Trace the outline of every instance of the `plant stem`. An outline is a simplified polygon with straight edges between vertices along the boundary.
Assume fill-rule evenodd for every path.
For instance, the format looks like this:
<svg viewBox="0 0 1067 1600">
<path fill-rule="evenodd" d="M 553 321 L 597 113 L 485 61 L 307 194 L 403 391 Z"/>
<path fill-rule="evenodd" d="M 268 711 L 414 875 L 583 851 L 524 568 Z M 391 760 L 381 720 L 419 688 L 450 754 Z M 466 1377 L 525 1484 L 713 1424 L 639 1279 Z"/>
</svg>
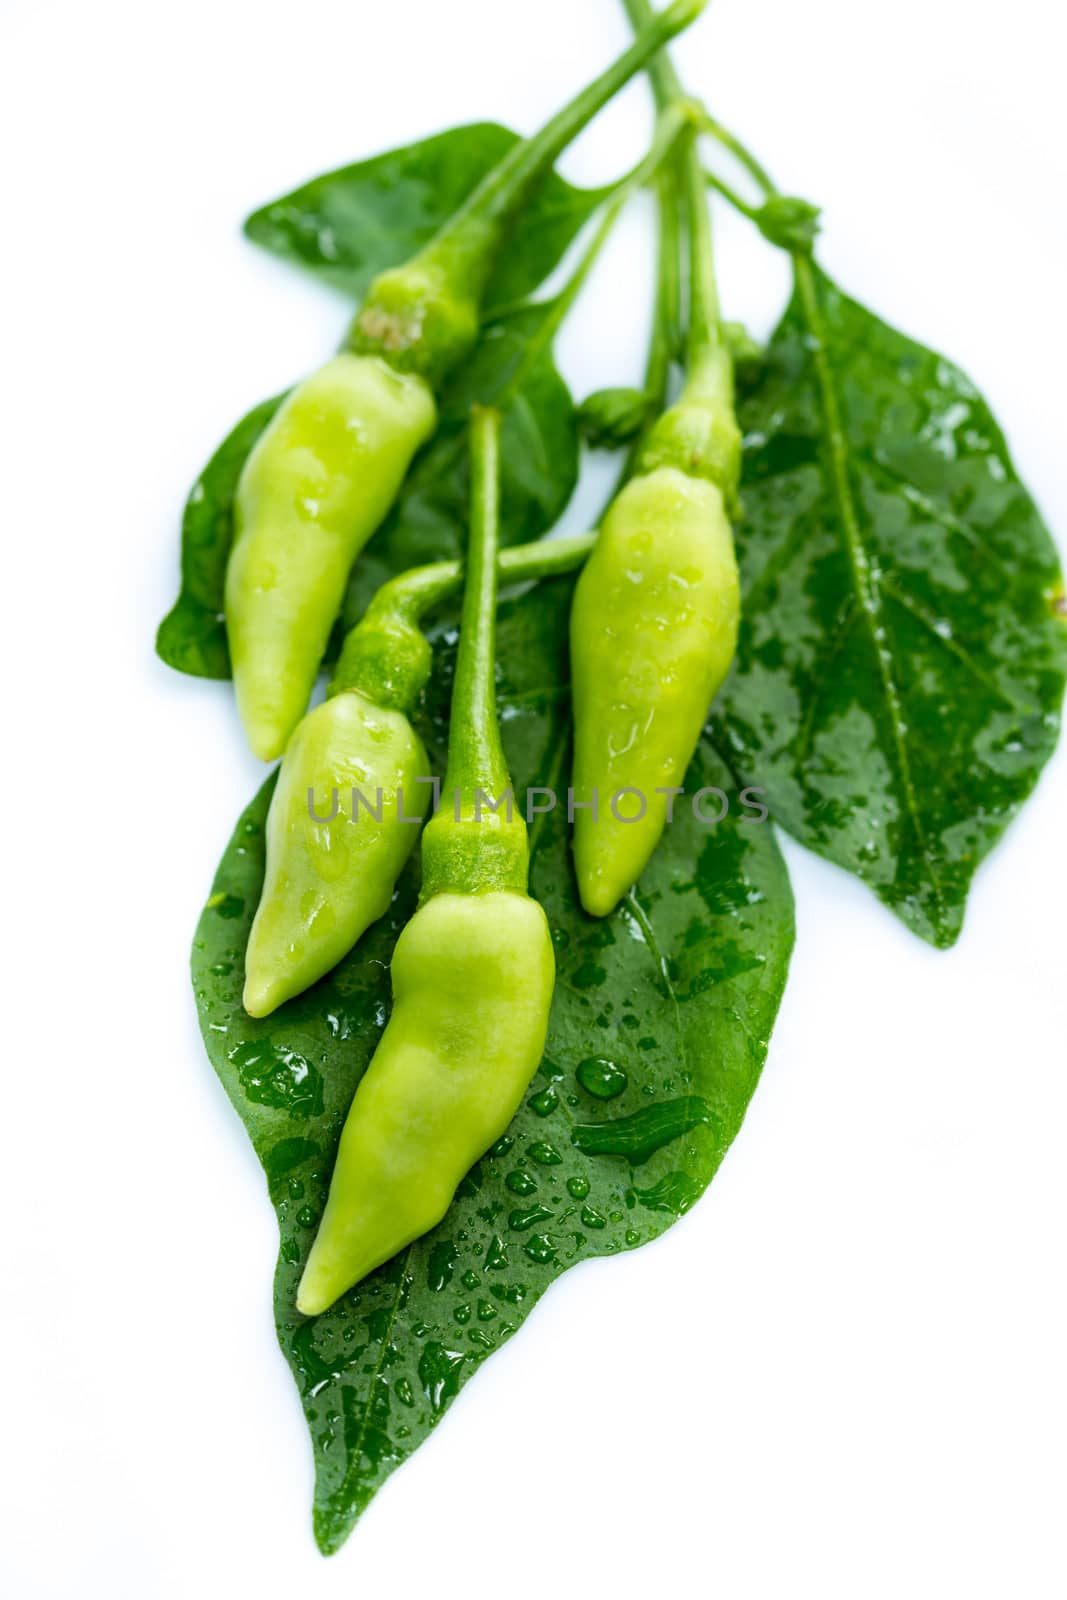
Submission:
<svg viewBox="0 0 1067 1600">
<path fill-rule="evenodd" d="M 394 616 L 416 624 L 432 609 L 459 591 L 464 583 L 464 564 L 458 561 L 446 561 L 411 569 L 386 583 L 375 595 L 368 612 L 380 617 Z M 550 579 L 571 573 L 581 566 L 596 543 L 596 532 L 546 539 L 501 551 L 498 560 L 498 583 L 500 587 Z"/>
<path fill-rule="evenodd" d="M 690 258 L 688 367 L 690 375 L 696 377 L 715 354 L 720 344 L 720 306 L 716 277 L 710 215 L 705 178 L 694 136 L 690 136 L 684 159 Z"/>
<path fill-rule="evenodd" d="M 696 114 L 701 130 L 709 135 L 730 152 L 755 181 L 766 198 L 779 192 L 766 170 L 748 148 L 702 106 Z M 723 192 L 731 197 L 723 186 Z"/>
<path fill-rule="evenodd" d="M 688 365 L 689 377 L 699 386 L 704 372 L 715 356 L 720 344 L 720 310 L 705 179 L 694 135 L 689 137 L 678 184 L 684 183 L 690 259 Z M 694 115 L 672 63 L 665 51 L 652 61 L 648 69 L 657 103 L 662 114 L 688 107 L 688 116 Z M 623 0 L 623 5 L 634 28 L 643 32 L 655 16 L 649 0 Z M 700 107 L 699 118 L 702 126 L 705 115 Z"/>
<path fill-rule="evenodd" d="M 646 367 L 645 387 L 649 394 L 656 397 L 662 407 L 666 403 L 671 368 L 679 352 L 682 309 L 681 246 L 681 224 L 676 172 L 668 170 L 661 173 L 657 186 L 658 226 L 657 276 L 652 333 Z"/>
<path fill-rule="evenodd" d="M 681 83 L 670 59 L 665 51 L 656 56 L 650 64 L 649 73 L 657 103 L 661 110 L 683 99 L 684 93 Z M 654 20 L 656 15 L 649 0 L 623 0 L 624 7 L 635 31 L 640 35 Z"/>
<path fill-rule="evenodd" d="M 541 331 L 541 338 L 553 338 L 578 297 L 628 201 L 636 191 L 656 176 L 672 153 L 682 130 L 688 121 L 688 111 L 676 108 L 659 120 L 652 145 L 646 155 L 619 184 L 605 208 L 598 225 L 569 278 L 556 297 L 552 311 Z"/>
<path fill-rule="evenodd" d="M 658 231 L 657 273 L 651 333 L 645 371 L 644 389 L 657 403 L 657 411 L 662 411 L 667 404 L 672 366 L 678 354 L 681 313 L 681 225 L 676 174 L 672 164 L 661 170 L 657 185 Z M 647 426 L 632 443 L 622 468 L 596 520 L 599 524 L 625 484 L 632 475 L 648 431 Z"/>
<path fill-rule="evenodd" d="M 474 409 L 471 424 L 471 518 L 457 663 L 452 696 L 446 788 L 472 802 L 477 789 L 496 795 L 509 788 L 510 781 L 501 743 L 496 708 L 495 679 L 496 611 L 499 538 L 500 414 L 487 408 Z"/>
<path fill-rule="evenodd" d="M 748 203 L 741 195 L 710 169 L 704 168 L 704 177 L 707 185 L 718 193 L 736 210 L 751 221 L 756 221 L 759 216 L 759 207 Z"/>
<path fill-rule="evenodd" d="M 505 158 L 489 173 L 431 243 L 425 254 L 431 258 L 440 256 L 454 271 L 462 266 L 468 273 L 487 272 L 490 252 L 497 239 L 499 229 L 521 205 L 526 196 L 565 149 L 608 101 L 655 56 L 662 46 L 697 19 L 708 0 L 677 0 L 663 12 L 653 15 L 628 50 L 545 125 L 538 133 L 514 146 Z"/>
</svg>

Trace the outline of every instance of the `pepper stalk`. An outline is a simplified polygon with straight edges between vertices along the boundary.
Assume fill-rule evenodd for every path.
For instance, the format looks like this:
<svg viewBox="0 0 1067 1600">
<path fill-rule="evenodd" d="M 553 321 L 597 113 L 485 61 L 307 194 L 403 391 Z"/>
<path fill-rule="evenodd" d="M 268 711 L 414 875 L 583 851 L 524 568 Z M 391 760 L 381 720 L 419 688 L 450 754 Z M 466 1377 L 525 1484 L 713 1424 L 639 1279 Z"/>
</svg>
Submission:
<svg viewBox="0 0 1067 1600">
<path fill-rule="evenodd" d="M 406 264 L 380 275 L 352 326 L 347 347 L 359 354 L 378 354 L 397 371 L 419 372 L 434 386 L 472 348 L 477 336 L 480 301 L 507 231 L 534 188 L 564 150 L 607 102 L 671 40 L 698 18 L 708 0 L 677 0 L 664 11 L 650 16 L 632 46 L 533 136 L 519 143 L 493 168 L 432 240 Z"/>
<path fill-rule="evenodd" d="M 473 894 L 497 891 L 526 892 L 530 862 L 525 822 L 516 814 L 510 776 L 500 738 L 495 686 L 496 611 L 499 538 L 500 414 L 487 408 L 475 408 L 471 424 L 471 521 L 459 644 L 453 688 L 444 804 L 426 826 L 423 839 L 423 903 L 442 892 Z"/>
</svg>

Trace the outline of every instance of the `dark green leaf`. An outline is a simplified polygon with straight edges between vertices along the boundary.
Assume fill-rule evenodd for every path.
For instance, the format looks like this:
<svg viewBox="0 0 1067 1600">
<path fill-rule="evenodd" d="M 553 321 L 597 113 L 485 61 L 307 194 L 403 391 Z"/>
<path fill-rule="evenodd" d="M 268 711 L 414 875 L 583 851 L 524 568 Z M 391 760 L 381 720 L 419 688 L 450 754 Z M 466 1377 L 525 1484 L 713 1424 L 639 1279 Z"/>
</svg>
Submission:
<svg viewBox="0 0 1067 1600">
<path fill-rule="evenodd" d="M 180 671 L 201 677 L 224 679 L 231 675 L 223 612 L 225 572 L 233 536 L 233 502 L 237 483 L 248 455 L 285 397 L 280 395 L 259 404 L 240 421 L 216 451 L 189 494 L 183 514 L 181 537 L 181 587 L 178 599 L 157 630 L 156 651 L 167 664 Z"/>
<path fill-rule="evenodd" d="M 316 178 L 252 214 L 244 225 L 248 237 L 283 258 L 297 262 L 360 300 L 377 273 L 406 260 L 430 240 L 487 173 L 515 145 L 519 136 L 498 124 L 482 123 L 456 128 Z M 526 297 L 549 275 L 592 212 L 609 190 L 577 190 L 553 172 L 532 196 L 516 226 L 489 285 L 485 304 L 491 308 Z"/>
<path fill-rule="evenodd" d="M 515 1331 L 550 1284 L 574 1262 L 635 1247 L 664 1231 L 702 1194 L 736 1133 L 756 1084 L 786 975 L 793 934 L 791 894 L 770 826 L 744 821 L 736 804 L 717 827 L 699 826 L 683 802 L 643 882 L 610 919 L 596 922 L 579 911 L 571 872 L 565 811 L 534 822 L 532 884 L 554 927 L 558 980 L 545 1061 L 506 1137 L 469 1174 L 444 1222 L 313 1322 L 294 1313 L 294 1292 L 323 1204 L 342 1120 L 388 1015 L 390 950 L 415 901 L 414 871 L 408 874 L 389 914 L 326 980 L 264 1022 L 249 1020 L 240 1005 L 245 940 L 261 885 L 268 784 L 242 818 L 224 857 L 195 940 L 193 976 L 206 1048 L 265 1168 L 282 1238 L 274 1301 L 280 1342 L 298 1382 L 314 1444 L 316 1479 L 315 1529 L 322 1550 L 336 1550 L 385 1478 L 421 1443 L 480 1364 Z M 558 582 L 500 610 L 501 708 L 515 785 L 564 785 L 570 725 L 565 676 L 570 582 Z M 731 776 L 710 743 L 704 743 L 689 774 L 689 791 L 713 783 L 733 794 Z M 450 676 L 447 658 L 437 676 L 425 733 L 439 764 Z"/>
<path fill-rule="evenodd" d="M 801 260 L 794 297 L 771 343 L 762 380 L 741 409 L 746 441 L 741 551 L 747 607 L 737 667 L 719 704 L 718 722 L 735 765 L 766 790 L 773 815 L 802 842 L 862 877 L 913 930 L 940 947 L 956 940 L 972 875 L 1032 788 L 1057 739 L 1067 653 L 1062 580 L 1051 539 L 1015 471 L 1000 430 L 974 385 L 951 363 L 892 330 Z"/>
</svg>

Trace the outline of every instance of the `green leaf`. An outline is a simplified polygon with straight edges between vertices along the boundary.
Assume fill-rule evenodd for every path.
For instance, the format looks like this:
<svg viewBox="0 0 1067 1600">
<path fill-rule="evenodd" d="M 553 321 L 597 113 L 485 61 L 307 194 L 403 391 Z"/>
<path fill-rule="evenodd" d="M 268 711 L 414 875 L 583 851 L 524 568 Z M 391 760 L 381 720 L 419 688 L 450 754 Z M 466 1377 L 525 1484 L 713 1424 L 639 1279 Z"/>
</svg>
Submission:
<svg viewBox="0 0 1067 1600">
<path fill-rule="evenodd" d="M 416 899 L 414 868 L 403 880 L 392 910 L 326 980 L 261 1023 L 246 1017 L 240 1002 L 244 946 L 261 885 L 269 782 L 242 818 L 223 859 L 196 935 L 192 974 L 206 1048 L 265 1169 L 282 1236 L 274 1299 L 279 1338 L 300 1389 L 315 1451 L 315 1534 L 324 1552 L 337 1549 L 382 1483 L 423 1441 L 482 1362 L 518 1329 L 543 1292 L 575 1261 L 631 1249 L 660 1234 L 702 1194 L 737 1132 L 757 1081 L 786 976 L 793 935 L 792 899 L 771 826 L 744 820 L 735 800 L 723 824 L 702 827 L 683 803 L 639 889 L 605 922 L 591 920 L 577 906 L 564 809 L 533 823 L 532 889 L 544 904 L 554 932 L 558 979 L 545 1060 L 508 1133 L 466 1178 L 445 1220 L 316 1320 L 295 1313 L 295 1288 L 322 1208 L 343 1117 L 388 1015 L 391 948 Z M 572 583 L 562 580 L 500 609 L 501 710 L 508 756 L 520 796 L 527 784 L 564 786 L 570 733 L 566 680 L 566 637 Z M 444 650 L 424 731 L 441 772 L 450 663 Z M 689 791 L 715 783 L 733 796 L 733 780 L 713 745 L 704 742 L 689 774 Z"/>
<path fill-rule="evenodd" d="M 1001 432 L 981 396 L 957 367 L 882 323 L 809 263 L 798 261 L 795 294 L 771 343 L 762 379 L 741 407 L 745 435 L 744 522 L 739 534 L 746 608 L 737 666 L 719 703 L 716 722 L 736 767 L 766 790 L 773 817 L 805 844 L 860 876 L 916 932 L 939 947 L 955 942 L 972 876 L 1033 787 L 1057 740 L 1067 655 L 1063 585 L 1053 544 L 1013 465 Z"/>
<path fill-rule="evenodd" d="M 284 393 L 259 404 L 242 419 L 221 444 L 190 491 L 183 513 L 181 536 L 181 587 L 177 601 L 158 628 L 156 643 L 157 654 L 174 669 L 200 677 L 223 679 L 232 676 L 223 613 L 225 573 L 233 536 L 233 504 L 237 483 L 249 453 L 284 399 Z"/>
<path fill-rule="evenodd" d="M 380 271 L 403 262 L 426 244 L 485 176 L 519 140 L 517 134 L 495 123 L 480 123 L 456 128 L 321 176 L 254 212 L 244 224 L 247 237 L 274 253 L 307 268 L 359 300 Z M 590 214 L 611 190 L 578 190 L 553 172 L 529 199 L 490 282 L 485 303 L 490 308 L 526 297 L 550 274 Z"/>
<path fill-rule="evenodd" d="M 416 459 L 391 514 L 354 566 L 344 606 L 343 629 L 356 623 L 379 584 L 396 573 L 425 562 L 459 556 L 465 548 L 468 498 L 467 425 L 472 404 L 494 404 L 502 413 L 501 537 L 506 545 L 540 538 L 557 521 L 575 488 L 580 449 L 571 395 L 555 364 L 552 349 L 561 302 L 554 298 L 505 312 L 485 323 L 477 349 L 446 385 L 439 404 L 440 423 L 435 437 Z M 222 445 L 189 495 L 182 527 L 182 592 L 157 634 L 157 653 L 175 669 L 216 679 L 230 676 L 223 612 L 225 574 L 233 533 L 233 499 L 245 460 L 285 395 L 263 403 L 242 420 Z M 337 630 L 329 658 L 336 654 L 342 630 Z"/>
</svg>

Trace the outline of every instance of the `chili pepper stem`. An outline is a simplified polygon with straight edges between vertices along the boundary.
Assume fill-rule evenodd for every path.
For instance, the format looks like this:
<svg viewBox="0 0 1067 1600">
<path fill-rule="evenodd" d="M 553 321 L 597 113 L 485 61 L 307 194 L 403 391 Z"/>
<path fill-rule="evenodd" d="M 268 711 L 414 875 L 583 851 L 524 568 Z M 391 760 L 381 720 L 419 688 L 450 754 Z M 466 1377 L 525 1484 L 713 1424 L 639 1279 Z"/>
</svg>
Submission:
<svg viewBox="0 0 1067 1600">
<path fill-rule="evenodd" d="M 500 739 L 495 694 L 497 567 L 499 548 L 499 414 L 487 408 L 476 408 L 471 420 L 471 521 L 457 662 L 453 689 L 446 787 L 473 805 L 476 789 L 494 795 L 507 788 L 510 781 Z"/>
<path fill-rule="evenodd" d="M 709 187 L 719 194 L 739 213 L 751 221 L 756 221 L 759 215 L 759 207 L 748 202 L 717 174 L 709 169 L 705 169 L 704 178 Z"/>
<path fill-rule="evenodd" d="M 539 337 L 543 340 L 552 339 L 582 291 L 624 208 L 635 192 L 657 178 L 674 153 L 680 137 L 692 120 L 689 105 L 679 105 L 671 109 L 658 119 L 652 143 L 646 154 L 614 187 L 591 239 L 581 254 L 572 273 L 554 299 L 549 317 L 542 326 Z M 528 299 L 495 309 L 493 315 L 498 319 L 539 303 Z"/>
<path fill-rule="evenodd" d="M 672 103 L 684 98 L 684 91 L 669 56 L 664 52 L 657 55 L 648 68 L 657 103 L 662 110 Z M 640 35 L 657 16 L 649 0 L 623 0 L 624 8 L 635 31 Z"/>
<path fill-rule="evenodd" d="M 679 190 L 685 194 L 685 211 L 689 242 L 689 328 L 685 398 L 690 400 L 732 404 L 732 377 L 728 359 L 724 359 L 719 299 L 705 177 L 694 131 L 688 138 L 676 182 Z M 661 116 L 684 110 L 695 125 L 704 128 L 709 120 L 703 107 L 687 97 L 668 55 L 664 52 L 651 62 L 648 70 Z M 633 27 L 643 32 L 655 15 L 648 0 L 622 0 Z"/>
<path fill-rule="evenodd" d="M 517 145 L 480 184 L 434 243 L 454 249 L 467 232 L 476 236 L 486 223 L 497 224 L 509 215 L 560 154 L 599 111 L 634 76 L 653 59 L 663 46 L 698 18 L 708 0 L 678 0 L 658 15 L 650 11 L 632 46 L 532 137 Z"/>
<path fill-rule="evenodd" d="M 429 612 L 459 591 L 463 587 L 465 567 L 461 561 L 444 561 L 409 570 L 384 584 L 374 597 L 367 614 L 394 615 L 419 624 Z M 498 558 L 498 586 L 503 587 L 544 580 L 568 574 L 580 566 L 595 543 L 596 532 L 547 538 L 534 543 L 502 550 Z"/>
<path fill-rule="evenodd" d="M 661 407 L 666 404 L 672 366 L 679 353 L 682 301 L 681 256 L 681 224 L 675 175 L 668 169 L 660 173 L 657 184 L 658 231 L 659 235 L 656 285 L 652 332 L 646 366 L 645 389 L 660 402 Z"/>
<path fill-rule="evenodd" d="M 701 393 L 711 384 L 719 391 L 722 341 L 721 320 L 707 192 L 695 136 L 690 136 L 685 154 L 686 213 L 690 252 L 689 336 L 687 361 L 689 390 Z"/>
<path fill-rule="evenodd" d="M 751 151 L 729 130 L 715 118 L 701 105 L 696 115 L 701 131 L 707 134 L 728 151 L 751 176 L 765 197 L 770 197 L 780 192 L 766 170 Z"/>
<path fill-rule="evenodd" d="M 471 427 L 471 523 L 459 643 L 452 697 L 444 802 L 426 827 L 423 839 L 423 904 L 438 894 L 481 894 L 499 891 L 527 892 L 529 861 L 527 834 L 522 817 L 517 815 L 497 719 L 495 683 L 496 610 L 499 537 L 499 414 L 480 407 L 473 412 Z"/>
</svg>

